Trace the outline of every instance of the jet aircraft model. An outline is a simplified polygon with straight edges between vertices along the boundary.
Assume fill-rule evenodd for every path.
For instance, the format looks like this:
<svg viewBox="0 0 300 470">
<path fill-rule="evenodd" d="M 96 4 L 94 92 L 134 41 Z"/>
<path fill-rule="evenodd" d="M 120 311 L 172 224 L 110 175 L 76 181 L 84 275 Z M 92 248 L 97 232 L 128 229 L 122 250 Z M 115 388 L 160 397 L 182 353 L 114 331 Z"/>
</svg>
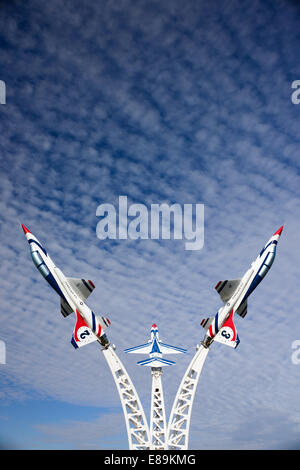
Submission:
<svg viewBox="0 0 300 470">
<path fill-rule="evenodd" d="M 243 318 L 247 315 L 247 299 L 249 296 L 262 280 L 268 272 L 274 261 L 276 253 L 276 247 L 284 226 L 281 226 L 268 241 L 254 262 L 252 263 L 250 268 L 241 279 L 220 281 L 215 287 L 225 305 L 220 308 L 215 316 L 201 320 L 201 326 L 207 330 L 206 336 L 201 343 L 204 347 L 208 348 L 214 340 L 215 341 L 236 348 L 240 341 L 233 320 L 235 312 Z"/>
<path fill-rule="evenodd" d="M 163 360 L 162 354 L 170 354 L 185 353 L 186 351 L 185 349 L 173 346 L 162 342 L 159 338 L 158 329 L 156 324 L 153 324 L 151 330 L 151 339 L 145 344 L 140 345 L 135 347 L 129 348 L 125 350 L 126 353 L 149 354 L 150 358 L 145 360 L 140 361 L 136 364 L 144 366 L 158 367 L 174 365 L 176 362 L 164 359 Z"/>
<path fill-rule="evenodd" d="M 105 349 L 109 346 L 109 342 L 104 332 L 110 324 L 109 318 L 96 316 L 89 307 L 84 302 L 96 287 L 91 280 L 71 278 L 65 277 L 61 270 L 56 266 L 36 237 L 22 224 L 21 224 L 30 247 L 32 259 L 36 267 L 49 284 L 60 295 L 60 307 L 62 315 L 66 317 L 74 311 L 76 315 L 76 323 L 71 342 L 74 347 L 78 348 L 97 340 Z"/>
</svg>

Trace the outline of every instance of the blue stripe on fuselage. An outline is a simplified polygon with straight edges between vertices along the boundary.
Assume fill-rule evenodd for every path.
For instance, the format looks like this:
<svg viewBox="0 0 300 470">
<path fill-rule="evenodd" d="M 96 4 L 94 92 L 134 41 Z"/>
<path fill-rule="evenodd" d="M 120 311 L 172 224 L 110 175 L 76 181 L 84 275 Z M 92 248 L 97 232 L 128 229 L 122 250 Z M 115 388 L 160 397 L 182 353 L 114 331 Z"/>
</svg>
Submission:
<svg viewBox="0 0 300 470">
<path fill-rule="evenodd" d="M 218 312 L 215 317 L 215 334 L 217 334 L 219 330 L 218 327 Z"/>
<path fill-rule="evenodd" d="M 277 240 L 274 240 L 272 241 L 265 246 L 261 251 L 260 253 L 260 257 L 261 257 L 265 250 L 272 244 L 278 245 L 276 244 L 278 243 Z"/>
<path fill-rule="evenodd" d="M 50 271 L 49 273 L 45 278 L 47 281 L 51 286 L 60 296 L 63 299 L 67 302 L 67 301 L 64 295 L 58 285 L 54 277 Z"/>
<path fill-rule="evenodd" d="M 78 346 L 74 338 L 74 336 L 72 336 L 71 343 L 76 350 L 78 347 Z"/>
<path fill-rule="evenodd" d="M 258 285 L 261 282 L 262 278 L 259 274 L 256 274 L 256 275 L 250 285 L 243 299 L 240 304 L 241 305 L 253 291 Z"/>
<path fill-rule="evenodd" d="M 92 311 L 92 327 L 94 333 L 96 330 L 96 321 L 94 313 Z"/>
<path fill-rule="evenodd" d="M 151 353 L 161 353 L 161 352 L 157 343 L 157 341 L 158 340 L 154 339 L 152 348 Z"/>
</svg>

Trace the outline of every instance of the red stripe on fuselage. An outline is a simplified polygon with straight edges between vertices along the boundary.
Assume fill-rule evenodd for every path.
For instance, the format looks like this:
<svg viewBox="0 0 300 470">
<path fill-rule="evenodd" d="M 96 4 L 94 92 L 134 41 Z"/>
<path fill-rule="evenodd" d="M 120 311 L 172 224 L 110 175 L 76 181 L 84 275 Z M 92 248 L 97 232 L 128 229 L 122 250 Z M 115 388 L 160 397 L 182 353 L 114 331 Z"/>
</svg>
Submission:
<svg viewBox="0 0 300 470">
<path fill-rule="evenodd" d="M 77 333 L 78 329 L 83 326 L 85 326 L 89 328 L 88 326 L 76 308 L 76 312 L 77 320 L 76 322 L 74 334 L 76 342 L 77 341 L 81 341 L 78 338 Z"/>
<path fill-rule="evenodd" d="M 236 339 L 237 333 L 236 335 L 236 330 L 235 326 L 233 322 L 233 316 L 234 310 L 232 309 L 228 318 L 225 322 L 223 326 L 224 327 L 228 326 L 229 327 L 231 328 L 234 334 L 232 341 L 235 341 Z"/>
</svg>

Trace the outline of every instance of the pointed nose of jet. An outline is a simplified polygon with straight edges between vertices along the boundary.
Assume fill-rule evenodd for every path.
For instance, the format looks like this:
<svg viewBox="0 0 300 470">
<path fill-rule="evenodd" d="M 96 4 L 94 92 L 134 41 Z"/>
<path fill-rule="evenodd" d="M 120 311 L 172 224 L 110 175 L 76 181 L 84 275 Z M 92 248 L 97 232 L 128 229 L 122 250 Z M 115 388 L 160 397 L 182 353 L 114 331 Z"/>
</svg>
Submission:
<svg viewBox="0 0 300 470">
<path fill-rule="evenodd" d="M 280 236 L 283 230 L 284 226 L 281 226 L 274 234 L 273 236 L 277 236 L 276 235 Z"/>
<path fill-rule="evenodd" d="M 272 238 L 274 241 L 274 239 L 278 242 L 284 227 L 285 226 L 281 226 L 274 234 Z"/>
<path fill-rule="evenodd" d="M 31 233 L 22 223 L 21 225 L 26 236 L 27 233 Z"/>
</svg>

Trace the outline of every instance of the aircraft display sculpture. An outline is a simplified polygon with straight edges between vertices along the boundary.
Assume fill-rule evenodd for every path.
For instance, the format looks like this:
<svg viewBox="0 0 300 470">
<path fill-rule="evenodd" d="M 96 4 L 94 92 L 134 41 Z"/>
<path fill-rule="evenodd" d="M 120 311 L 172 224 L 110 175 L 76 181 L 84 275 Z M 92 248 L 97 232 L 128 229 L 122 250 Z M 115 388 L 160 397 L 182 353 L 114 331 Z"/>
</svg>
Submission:
<svg viewBox="0 0 300 470">
<path fill-rule="evenodd" d="M 199 379 L 210 347 L 215 342 L 235 348 L 239 345 L 240 341 L 234 321 L 235 313 L 243 318 L 247 315 L 248 309 L 247 300 L 269 271 L 274 261 L 278 242 L 283 230 L 283 225 L 270 238 L 244 275 L 238 279 L 219 281 L 215 287 L 222 300 L 223 305 L 214 316 L 202 320 L 201 325 L 206 331 L 205 337 L 199 346 L 183 377 L 174 400 L 168 424 L 166 426 L 163 392 L 161 379 L 162 367 L 174 365 L 174 362 L 163 358 L 163 354 L 186 353 L 185 349 L 163 343 L 159 338 L 157 324 L 152 325 L 150 340 L 144 344 L 126 349 L 125 353 L 149 354 L 149 358 L 139 361 L 138 365 L 151 367 L 152 379 L 151 424 L 149 429 L 143 408 L 135 388 L 124 366 L 115 352 L 115 346 L 111 346 L 105 332 L 110 325 L 110 320 L 105 316 L 96 315 L 86 304 L 86 300 L 96 287 L 91 280 L 66 277 L 55 264 L 39 241 L 23 224 L 23 230 L 29 244 L 32 260 L 41 274 L 60 297 L 60 313 L 65 317 L 74 312 L 76 316 L 76 322 L 71 342 L 75 349 L 96 341 L 101 345 L 101 349 L 113 376 L 120 398 L 124 414 L 128 437 L 129 449 L 135 450 L 166 449 L 186 450 L 188 446 L 191 415 L 194 399 Z"/>
<path fill-rule="evenodd" d="M 153 324 L 151 330 L 149 341 L 145 344 L 126 349 L 124 353 L 149 354 L 149 358 L 138 362 L 137 364 L 142 366 L 151 367 L 152 383 L 150 422 L 150 449 L 157 450 L 164 450 L 168 449 L 167 436 L 167 430 L 163 391 L 162 382 L 162 367 L 175 365 L 174 361 L 167 360 L 163 358 L 163 354 L 173 354 L 186 353 L 185 349 L 167 344 L 162 342 L 159 338 L 158 328 L 156 324 Z"/>
<path fill-rule="evenodd" d="M 231 347 L 236 348 L 240 342 L 233 319 L 236 313 L 243 318 L 247 315 L 247 300 L 249 296 L 267 274 L 275 259 L 277 244 L 284 227 L 282 225 L 266 243 L 255 260 L 241 279 L 219 281 L 215 288 L 219 294 L 224 304 L 218 311 L 216 315 L 202 320 L 200 325 L 206 330 L 206 334 L 200 346 L 197 346 L 196 352 L 183 377 L 174 400 L 169 420 L 167 435 L 169 449 L 184 450 L 188 448 L 189 433 L 192 408 L 198 383 L 209 349 L 214 341 Z"/>
<path fill-rule="evenodd" d="M 70 315 L 73 311 L 76 315 L 76 322 L 71 342 L 75 349 L 79 348 L 96 340 L 102 347 L 102 352 L 107 362 L 113 376 L 120 398 L 124 414 L 128 438 L 129 449 L 134 450 L 146 450 L 150 448 L 149 431 L 143 408 L 136 390 L 124 366 L 115 351 L 115 347 L 111 346 L 109 341 L 105 333 L 110 324 L 110 320 L 106 317 L 95 315 L 93 311 L 86 305 L 85 301 L 95 288 L 94 282 L 88 280 L 65 277 L 61 270 L 57 267 L 36 237 L 22 224 L 23 230 L 30 246 L 31 257 L 35 265 L 41 274 L 60 297 L 60 309 L 63 317 Z"/>
</svg>

